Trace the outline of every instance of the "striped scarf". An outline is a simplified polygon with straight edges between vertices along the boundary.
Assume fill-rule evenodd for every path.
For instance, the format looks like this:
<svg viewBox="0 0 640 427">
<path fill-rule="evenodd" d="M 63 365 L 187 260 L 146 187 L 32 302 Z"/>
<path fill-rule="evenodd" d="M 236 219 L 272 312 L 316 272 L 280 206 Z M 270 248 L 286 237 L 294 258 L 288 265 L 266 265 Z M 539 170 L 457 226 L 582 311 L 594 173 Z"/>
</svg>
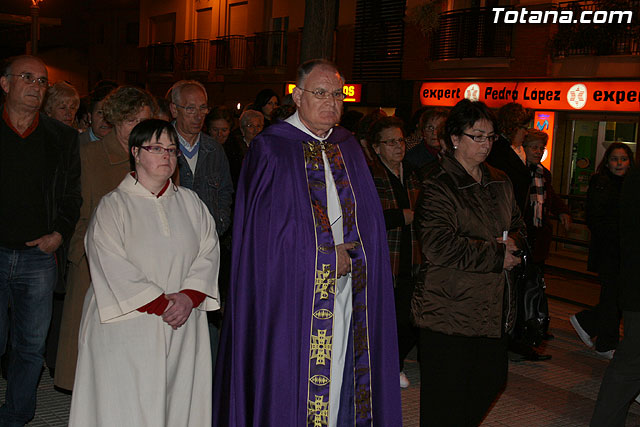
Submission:
<svg viewBox="0 0 640 427">
<path fill-rule="evenodd" d="M 530 190 L 530 201 L 533 208 L 533 225 L 536 227 L 542 227 L 543 207 L 544 201 L 546 197 L 546 194 L 544 186 L 544 168 L 540 163 L 534 166 L 531 166 L 532 180 Z"/>
</svg>

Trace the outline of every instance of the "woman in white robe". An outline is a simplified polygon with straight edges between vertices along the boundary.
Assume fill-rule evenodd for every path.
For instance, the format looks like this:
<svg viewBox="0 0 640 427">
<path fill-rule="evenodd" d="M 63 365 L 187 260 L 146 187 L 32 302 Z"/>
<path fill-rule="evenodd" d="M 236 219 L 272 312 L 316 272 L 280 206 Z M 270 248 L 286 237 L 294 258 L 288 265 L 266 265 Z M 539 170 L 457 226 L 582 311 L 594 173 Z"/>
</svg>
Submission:
<svg viewBox="0 0 640 427">
<path fill-rule="evenodd" d="M 220 308 L 217 281 L 219 262 L 219 246 L 214 222 L 206 207 L 194 192 L 171 183 L 170 178 L 177 164 L 178 138 L 173 127 L 165 121 L 147 120 L 134 127 L 129 140 L 132 166 L 137 172 L 127 176 L 117 188 L 102 199 L 89 225 L 85 241 L 92 282 L 85 299 L 79 337 L 79 356 L 71 408 L 70 426 L 150 426 L 211 426 L 212 381 L 211 362 L 206 312 Z"/>
</svg>

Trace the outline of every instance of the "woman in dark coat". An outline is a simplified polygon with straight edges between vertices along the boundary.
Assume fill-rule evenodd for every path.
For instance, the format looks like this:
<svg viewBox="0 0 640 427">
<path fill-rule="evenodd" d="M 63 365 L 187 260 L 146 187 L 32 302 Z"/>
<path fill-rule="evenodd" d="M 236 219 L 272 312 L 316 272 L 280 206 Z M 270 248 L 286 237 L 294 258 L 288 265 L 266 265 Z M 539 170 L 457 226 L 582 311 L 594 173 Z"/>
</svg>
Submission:
<svg viewBox="0 0 640 427">
<path fill-rule="evenodd" d="M 412 301 L 412 311 L 416 324 L 420 329 L 419 343 L 420 351 L 421 386 L 420 410 L 421 426 L 477 426 L 506 382 L 507 372 L 507 337 L 515 318 L 515 301 L 510 270 L 521 262 L 514 254 L 523 246 L 525 227 L 514 197 L 511 183 L 504 173 L 487 165 L 485 160 L 497 135 L 495 118 L 485 104 L 464 99 L 453 108 L 445 124 L 447 138 L 454 148 L 444 155 L 439 165 L 426 174 L 416 208 L 414 221 L 425 260 Z"/>
<path fill-rule="evenodd" d="M 418 196 L 419 186 L 415 175 L 403 161 L 405 156 L 405 146 L 402 121 L 395 117 L 384 117 L 373 124 L 368 140 L 377 156 L 372 165 L 372 172 L 376 188 L 382 204 L 394 283 L 394 292 L 398 333 L 400 384 L 401 388 L 406 388 L 411 384 L 403 371 L 404 360 L 418 340 L 418 332 L 411 320 L 410 303 L 415 286 L 415 273 L 420 263 L 420 250 L 413 222 L 415 205 Z"/>
<path fill-rule="evenodd" d="M 587 224 L 591 232 L 591 239 L 589 251 L 588 269 L 598 273 L 601 286 L 600 300 L 595 309 L 584 310 L 570 317 L 570 322 L 583 342 L 589 347 L 594 347 L 592 338 L 597 337 L 595 348 L 596 354 L 611 360 L 619 340 L 620 313 L 617 302 L 619 292 L 618 279 L 620 256 L 619 209 L 620 193 L 625 175 L 633 163 L 633 153 L 627 144 L 619 143 L 612 143 L 605 152 L 604 156 L 590 182 L 587 197 Z"/>
</svg>

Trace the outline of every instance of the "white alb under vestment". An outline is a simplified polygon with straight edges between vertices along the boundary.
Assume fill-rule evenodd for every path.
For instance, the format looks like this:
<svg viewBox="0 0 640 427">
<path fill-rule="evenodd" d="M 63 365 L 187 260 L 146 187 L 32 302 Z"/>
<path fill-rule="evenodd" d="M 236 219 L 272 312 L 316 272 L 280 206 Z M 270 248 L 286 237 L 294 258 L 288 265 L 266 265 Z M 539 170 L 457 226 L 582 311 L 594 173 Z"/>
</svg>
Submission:
<svg viewBox="0 0 640 427">
<path fill-rule="evenodd" d="M 340 404 L 340 399 L 343 380 L 343 373 L 346 360 L 349 334 L 352 312 L 352 277 L 350 272 L 346 275 L 338 278 L 336 282 L 333 313 L 332 360 L 331 366 L 330 401 L 329 427 L 336 427 Z M 327 212 L 332 231 L 335 247 L 344 243 L 342 210 L 335 183 L 327 155 L 323 150 L 323 159 L 327 192 Z M 300 119 L 297 110 L 293 115 L 286 119 L 287 122 L 307 134 L 316 140 L 323 141 L 327 139 L 333 130 L 332 127 L 324 137 L 319 137 L 309 130 Z"/>
<path fill-rule="evenodd" d="M 79 337 L 79 352 L 69 425 L 78 427 L 121 426 L 136 427 L 211 426 L 212 379 L 210 350 L 206 312 L 220 308 L 217 282 L 219 263 L 219 245 L 214 221 L 206 207 L 193 191 L 172 185 L 158 198 L 136 181 L 131 175 L 127 175 L 118 188 L 103 197 L 90 223 L 84 240 L 92 281 L 85 299 Z M 174 293 L 184 289 L 192 289 L 208 295 L 201 305 L 193 310 L 183 326 L 175 331 L 158 316 L 136 311 L 162 294 Z"/>
</svg>

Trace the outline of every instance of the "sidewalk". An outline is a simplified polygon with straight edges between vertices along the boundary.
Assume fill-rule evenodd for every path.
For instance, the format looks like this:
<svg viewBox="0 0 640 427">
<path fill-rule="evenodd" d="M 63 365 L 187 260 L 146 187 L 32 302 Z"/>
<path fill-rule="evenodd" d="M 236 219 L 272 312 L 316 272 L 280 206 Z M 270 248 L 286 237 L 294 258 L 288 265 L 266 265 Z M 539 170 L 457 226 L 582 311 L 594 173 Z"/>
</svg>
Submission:
<svg viewBox="0 0 640 427">
<path fill-rule="evenodd" d="M 548 342 L 544 352 L 553 356 L 551 360 L 543 362 L 528 362 L 510 363 L 507 388 L 499 398 L 482 423 L 482 427 L 512 426 L 516 427 L 557 426 L 587 426 L 592 413 L 601 380 L 608 361 L 602 359 L 583 345 L 576 335 L 568 321 L 569 316 L 583 308 L 567 300 L 584 305 L 594 305 L 600 288 L 591 281 L 551 274 L 547 274 L 547 279 L 551 317 L 551 331 L 556 338 Z M 38 392 L 38 406 L 36 416 L 28 427 L 67 426 L 71 398 L 54 390 L 51 379 L 45 370 Z M 402 391 L 404 427 L 415 427 L 419 426 L 419 370 L 414 349 L 405 365 L 406 372 L 412 386 Z M 627 421 L 627 426 L 640 426 L 640 405 L 633 403 Z M 0 401 L 4 400 L 6 382 L 0 379 Z"/>
</svg>

